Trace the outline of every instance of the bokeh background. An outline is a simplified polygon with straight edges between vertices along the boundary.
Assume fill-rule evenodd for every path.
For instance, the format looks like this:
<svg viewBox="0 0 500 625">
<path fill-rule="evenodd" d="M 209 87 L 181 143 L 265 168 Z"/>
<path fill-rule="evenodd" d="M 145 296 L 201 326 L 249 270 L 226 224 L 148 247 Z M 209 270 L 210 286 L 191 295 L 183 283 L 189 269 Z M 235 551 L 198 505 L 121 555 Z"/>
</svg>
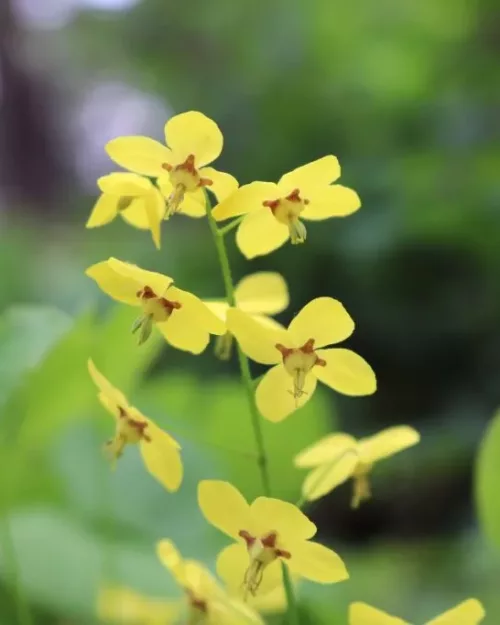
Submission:
<svg viewBox="0 0 500 625">
<path fill-rule="evenodd" d="M 281 271 L 290 283 L 291 306 L 279 319 L 285 323 L 310 299 L 323 294 L 341 299 L 358 324 L 349 345 L 372 362 L 379 379 L 379 391 L 371 398 L 348 399 L 320 389 L 312 402 L 281 425 L 265 424 L 276 495 L 296 500 L 303 474 L 290 468 L 294 453 L 331 429 L 366 435 L 393 424 L 408 423 L 422 431 L 422 444 L 379 467 L 374 477 L 375 498 L 356 512 L 350 511 L 348 485 L 309 507 L 322 539 L 332 545 L 348 563 L 352 581 L 330 587 L 301 586 L 300 597 L 304 623 L 345 623 L 348 602 L 360 599 L 419 623 L 472 595 L 484 600 L 490 624 L 500 620 L 500 557 L 493 544 L 500 530 L 499 462 L 500 430 L 480 468 L 486 485 L 475 498 L 476 460 L 482 435 L 500 400 L 500 258 L 498 68 L 500 21 L 494 0 L 391 0 L 232 2 L 225 0 L 1 0 L 0 11 L 0 482 L 3 541 L 0 550 L 0 624 L 15 624 L 15 572 L 5 547 L 6 518 L 15 544 L 20 580 L 37 624 L 80 625 L 94 623 L 96 590 L 105 578 L 155 596 L 174 596 L 174 585 L 154 557 L 155 540 L 172 537 L 185 554 L 212 563 L 224 539 L 203 521 L 195 502 L 195 485 L 201 477 L 230 479 L 250 497 L 260 493 L 245 402 L 238 384 L 236 363 L 215 362 L 211 349 L 198 358 L 173 351 L 156 338 L 138 350 L 129 329 L 135 313 L 110 303 L 82 273 L 88 265 L 113 255 L 173 275 L 181 286 L 207 298 L 224 294 L 206 222 L 178 216 L 164 225 L 162 253 L 155 252 L 148 233 L 133 230 L 120 220 L 96 231 L 83 228 L 96 196 L 96 178 L 115 169 L 102 148 L 115 135 L 144 134 L 161 139 L 165 119 L 179 111 L 198 109 L 217 120 L 225 135 L 225 150 L 217 165 L 245 182 L 277 179 L 283 172 L 330 152 L 338 156 L 343 168 L 342 182 L 358 190 L 364 205 L 355 216 L 310 225 L 308 243 L 247 263 L 228 236 L 235 278 L 262 269 Z M 85 367 L 88 356 L 143 409 L 177 436 L 185 449 L 186 479 L 179 493 L 169 496 L 143 471 L 134 449 L 129 451 L 111 475 L 100 450 L 113 425 L 98 405 Z"/>
</svg>

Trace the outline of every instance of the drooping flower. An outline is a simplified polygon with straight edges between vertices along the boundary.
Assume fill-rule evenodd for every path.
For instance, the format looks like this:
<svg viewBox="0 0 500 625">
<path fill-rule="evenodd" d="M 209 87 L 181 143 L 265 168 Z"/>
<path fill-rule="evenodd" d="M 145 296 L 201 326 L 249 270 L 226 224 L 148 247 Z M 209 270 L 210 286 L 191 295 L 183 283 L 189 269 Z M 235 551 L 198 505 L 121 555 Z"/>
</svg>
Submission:
<svg viewBox="0 0 500 625">
<path fill-rule="evenodd" d="M 280 247 L 290 238 L 292 244 L 304 243 L 306 236 L 306 229 L 301 219 L 315 221 L 350 215 L 360 207 L 360 199 L 354 191 L 344 186 L 330 184 L 340 177 L 340 166 L 336 157 L 329 155 L 298 168 L 282 176 L 278 183 L 256 182 L 243 186 L 223 200 L 213 209 L 213 216 L 219 221 L 245 215 L 237 231 L 236 240 L 240 250 L 248 259 L 267 254 Z"/>
<path fill-rule="evenodd" d="M 238 583 L 242 584 L 247 595 L 266 594 L 282 584 L 281 562 L 285 564 L 293 575 L 324 584 L 334 583 L 347 579 L 348 575 L 344 563 L 336 553 L 324 546 L 310 540 L 316 534 L 316 526 L 295 506 L 287 502 L 267 497 L 258 497 L 250 506 L 240 492 L 228 482 L 221 481 L 203 480 L 198 485 L 198 503 L 207 521 L 237 542 L 225 548 L 219 555 L 217 562 L 217 570 L 221 578 L 233 584 Z"/>
<path fill-rule="evenodd" d="M 112 385 L 96 367 L 90 358 L 88 364 L 89 372 L 99 391 L 98 397 L 102 405 L 115 418 L 115 434 L 106 445 L 106 453 L 113 465 L 122 456 L 127 445 L 138 445 L 143 460 L 147 470 L 169 491 L 177 491 L 182 481 L 183 469 L 180 453 L 180 446 L 177 441 L 159 427 L 150 419 L 145 416 L 136 408 L 130 404 L 124 394 Z"/>
<path fill-rule="evenodd" d="M 196 561 L 183 559 L 171 541 L 162 539 L 157 546 L 157 553 L 161 562 L 170 572 L 185 595 L 185 604 L 187 608 L 187 623 L 194 625 L 264 625 L 262 620 L 256 611 L 238 599 L 229 595 L 218 583 L 205 567 Z"/>
<path fill-rule="evenodd" d="M 239 309 L 230 309 L 227 314 L 227 327 L 236 338 L 245 354 L 253 360 L 261 364 L 274 365 L 264 376 L 257 387 L 256 398 L 258 409 L 265 418 L 277 422 L 282 420 L 305 403 L 312 396 L 318 380 L 344 395 L 357 396 L 373 394 L 376 389 L 376 377 L 370 365 L 361 357 L 351 350 L 340 348 L 321 349 L 328 345 L 338 343 L 351 335 L 354 329 L 354 322 L 340 302 L 328 297 L 320 297 L 309 302 L 294 318 L 287 329 L 269 328 L 257 323 L 251 316 Z"/>
<path fill-rule="evenodd" d="M 353 490 L 352 507 L 356 508 L 365 500 L 371 496 L 369 476 L 376 463 L 418 443 L 420 439 L 419 433 L 411 427 L 402 425 L 388 428 L 372 436 L 358 440 L 345 433 L 331 434 L 305 449 L 296 456 L 294 462 L 296 467 L 312 469 L 305 479 L 302 488 L 303 496 L 310 501 L 318 499 L 349 479 L 353 478 Z"/>
<path fill-rule="evenodd" d="M 147 137 L 135 136 L 120 137 L 112 140 L 106 146 L 106 150 L 111 159 L 124 168 L 136 173 L 151 177 L 157 178 L 157 184 L 167 199 L 166 219 L 178 211 L 194 218 L 206 215 L 204 187 L 209 187 L 220 202 L 239 187 L 237 181 L 230 175 L 206 166 L 219 156 L 223 147 L 223 136 L 216 123 L 198 111 L 190 111 L 173 116 L 165 125 L 166 145 Z"/>
<path fill-rule="evenodd" d="M 289 303 L 289 296 L 288 289 L 285 279 L 277 272 L 257 272 L 243 278 L 235 287 L 235 293 L 236 307 L 248 313 L 252 318 L 268 327 L 282 327 L 269 316 L 274 315 L 286 309 Z M 226 324 L 227 311 L 231 308 L 225 300 L 203 300 L 208 308 Z M 221 359 L 228 359 L 231 353 L 232 339 L 232 334 L 228 332 L 217 340 L 216 353 Z"/>
<path fill-rule="evenodd" d="M 167 276 L 142 269 L 137 266 L 112 258 L 89 267 L 85 273 L 96 281 L 98 285 L 104 292 L 117 301 L 142 308 L 142 313 L 131 330 L 139 333 L 139 344 L 143 343 L 150 336 L 153 326 L 157 327 L 169 344 L 179 349 L 198 354 L 202 352 L 208 344 L 210 333 L 220 335 L 226 331 L 224 323 L 199 299 L 193 294 L 173 286 L 173 280 Z"/>
<path fill-rule="evenodd" d="M 181 609 L 178 601 L 168 601 L 161 599 L 146 597 L 126 587 L 106 585 L 100 590 L 97 603 L 97 615 L 100 622 L 119 625 L 176 625 Z"/>
<path fill-rule="evenodd" d="M 485 616 L 485 612 L 481 603 L 476 599 L 469 599 L 428 622 L 424 625 L 479 625 L 483 620 Z M 360 602 L 355 602 L 350 605 L 349 612 L 349 625 L 411 625 L 407 621 L 390 615 L 367 604 Z"/>
<path fill-rule="evenodd" d="M 148 179 L 138 175 L 124 172 L 108 174 L 100 178 L 97 182 L 102 194 L 98 199 L 87 222 L 86 227 L 91 228 L 102 226 L 110 222 L 119 214 L 128 222 L 137 228 L 150 230 L 156 247 L 160 248 L 161 225 L 165 212 L 165 200 L 156 186 Z"/>
</svg>

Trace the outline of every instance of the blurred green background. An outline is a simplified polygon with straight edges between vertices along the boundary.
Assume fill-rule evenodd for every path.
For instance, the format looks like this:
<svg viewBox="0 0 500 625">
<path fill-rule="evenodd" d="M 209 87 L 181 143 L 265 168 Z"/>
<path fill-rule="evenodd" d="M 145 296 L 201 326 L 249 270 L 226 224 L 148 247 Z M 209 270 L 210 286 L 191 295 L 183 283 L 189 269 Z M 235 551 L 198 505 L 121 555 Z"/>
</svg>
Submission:
<svg viewBox="0 0 500 625">
<path fill-rule="evenodd" d="M 225 150 L 217 165 L 245 182 L 277 179 L 283 172 L 328 153 L 338 155 L 343 168 L 342 182 L 358 190 L 364 207 L 352 217 L 310 225 L 308 243 L 247 263 L 228 236 L 235 278 L 260 269 L 282 271 L 289 283 L 293 303 L 279 319 L 285 323 L 310 299 L 323 294 L 341 299 L 358 324 L 349 344 L 375 367 L 380 389 L 373 398 L 345 399 L 321 388 L 309 405 L 280 425 L 265 424 L 276 496 L 297 499 L 302 475 L 290 468 L 294 453 L 332 428 L 363 436 L 393 424 L 408 423 L 422 431 L 422 444 L 379 467 L 374 477 L 374 498 L 355 513 L 349 509 L 349 487 L 342 487 L 308 509 L 323 539 L 345 558 L 352 580 L 332 587 L 300 587 L 304 623 L 345 623 L 348 602 L 359 599 L 419 623 L 472 595 L 482 599 L 488 611 L 487 624 L 500 621 L 500 539 L 500 424 L 493 424 L 476 473 L 479 442 L 500 400 L 500 258 L 498 68 L 500 24 L 494 0 L 388 0 L 240 2 L 227 0 L 2 0 L 0 11 L 0 513 L 9 523 L 16 548 L 21 580 L 37 624 L 80 625 L 93 623 L 96 591 L 105 578 L 150 594 L 174 596 L 172 581 L 155 559 L 153 545 L 158 538 L 172 537 L 185 554 L 212 563 L 224 540 L 201 519 L 194 492 L 200 477 L 231 479 L 250 497 L 259 493 L 258 473 L 249 454 L 254 448 L 235 363 L 215 362 L 211 349 L 198 358 L 169 349 L 157 338 L 139 350 L 129 330 L 135 311 L 112 305 L 82 273 L 87 266 L 112 255 L 174 276 L 179 285 L 207 298 L 224 294 L 206 221 L 177 217 L 164 225 L 162 253 L 155 252 L 148 234 L 131 229 L 119 220 L 104 228 L 87 232 L 83 227 L 96 196 L 95 178 L 114 169 L 102 146 L 117 134 L 145 134 L 161 139 L 164 121 L 174 113 L 196 108 L 217 120 L 225 135 Z M 98 404 L 85 367 L 88 357 L 141 408 L 178 437 L 184 448 L 186 477 L 180 492 L 170 496 L 147 475 L 132 448 L 111 475 L 100 450 L 113 425 Z M 0 625 L 16 624 L 12 568 L 0 546 Z"/>
</svg>

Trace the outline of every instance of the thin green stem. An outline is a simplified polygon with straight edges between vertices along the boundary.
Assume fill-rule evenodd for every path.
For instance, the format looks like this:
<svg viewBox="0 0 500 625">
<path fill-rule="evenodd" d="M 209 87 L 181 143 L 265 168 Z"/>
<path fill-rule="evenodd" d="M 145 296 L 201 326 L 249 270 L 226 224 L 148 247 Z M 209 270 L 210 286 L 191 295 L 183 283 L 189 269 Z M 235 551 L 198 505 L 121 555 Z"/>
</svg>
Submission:
<svg viewBox="0 0 500 625">
<path fill-rule="evenodd" d="M 298 607 L 294 590 L 288 567 L 283 563 L 281 563 L 284 586 L 288 607 L 288 611 L 286 619 L 286 625 L 300 625 L 300 621 Z"/>
<path fill-rule="evenodd" d="M 221 228 L 218 228 L 217 231 L 220 236 L 224 236 L 228 233 L 234 229 L 240 224 L 244 217 L 244 215 L 239 217 L 238 217 L 233 220 L 227 225 Z"/>
</svg>

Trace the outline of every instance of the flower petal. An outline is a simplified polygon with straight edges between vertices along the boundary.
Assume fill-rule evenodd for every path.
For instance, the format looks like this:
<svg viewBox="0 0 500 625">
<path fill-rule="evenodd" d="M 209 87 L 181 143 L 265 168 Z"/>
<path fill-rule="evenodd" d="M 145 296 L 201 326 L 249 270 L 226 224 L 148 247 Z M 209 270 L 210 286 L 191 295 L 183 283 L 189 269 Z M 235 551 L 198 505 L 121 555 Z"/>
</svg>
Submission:
<svg viewBox="0 0 500 625">
<path fill-rule="evenodd" d="M 172 153 L 166 146 L 148 137 L 138 136 L 128 136 L 124 137 L 119 137 L 108 142 L 105 149 L 112 160 L 119 165 L 134 172 L 147 176 L 156 177 L 166 172 L 161 166 L 165 163 L 171 164 L 172 160 Z"/>
<path fill-rule="evenodd" d="M 279 194 L 277 184 L 265 182 L 257 181 L 241 187 L 222 201 L 213 209 L 212 214 L 217 221 L 221 221 L 249 213 L 263 207 L 263 202 L 267 200 L 279 199 Z"/>
<path fill-rule="evenodd" d="M 283 365 L 279 364 L 268 371 L 264 376 L 258 385 L 256 391 L 256 401 L 257 407 L 263 417 L 273 422 L 278 422 L 284 419 L 306 403 L 311 397 L 316 387 L 316 378 L 311 374 L 306 375 L 303 393 L 300 398 L 294 398 L 292 393 L 293 387 L 293 382 L 292 378 L 285 369 Z"/>
<path fill-rule="evenodd" d="M 411 426 L 397 426 L 386 429 L 371 437 L 360 439 L 358 448 L 361 461 L 369 464 L 391 456 L 399 452 L 416 444 L 420 441 L 420 434 Z"/>
<path fill-rule="evenodd" d="M 372 368 L 361 356 L 350 350 L 337 348 L 319 350 L 316 352 L 317 356 L 326 362 L 326 366 L 315 366 L 312 371 L 319 380 L 342 394 L 352 396 L 363 396 L 373 394 L 377 388 L 377 383 L 375 374 Z"/>
<path fill-rule="evenodd" d="M 108 224 L 115 218 L 118 213 L 118 206 L 119 198 L 115 196 L 105 194 L 101 194 L 97 200 L 93 208 L 86 225 L 87 228 L 99 227 Z"/>
<path fill-rule="evenodd" d="M 247 547 L 242 543 L 236 543 L 227 547 L 220 552 L 217 558 L 217 573 L 231 591 L 237 593 L 241 590 L 245 575 L 250 563 Z M 258 590 L 258 596 L 271 592 L 282 585 L 282 574 L 280 560 L 276 560 L 265 568 L 262 580 Z"/>
<path fill-rule="evenodd" d="M 360 199 L 356 192 L 346 187 L 339 185 L 319 188 L 306 197 L 310 201 L 301 214 L 301 219 L 317 221 L 335 217 L 342 217 L 350 215 L 359 209 L 361 205 Z"/>
<path fill-rule="evenodd" d="M 369 605 L 362 602 L 355 602 L 350 604 L 349 609 L 349 625 L 410 625 L 409 623 L 399 618 L 390 615 Z"/>
<path fill-rule="evenodd" d="M 339 301 L 329 297 L 319 297 L 306 304 L 291 322 L 288 329 L 300 347 L 314 337 L 314 348 L 317 349 L 326 345 L 334 344 L 344 340 L 351 335 L 354 330 L 354 322 L 344 307 Z"/>
<path fill-rule="evenodd" d="M 137 196 L 149 192 L 153 187 L 150 180 L 139 175 L 127 172 L 116 172 L 100 177 L 97 181 L 100 190 L 104 193 L 121 196 Z"/>
<path fill-rule="evenodd" d="M 147 218 L 149 228 L 151 232 L 154 243 L 157 249 L 160 249 L 161 229 L 161 224 L 163 220 L 163 215 L 165 211 L 165 203 L 163 197 L 160 192 L 155 189 L 153 192 L 151 192 L 144 196 L 144 207 Z"/>
<path fill-rule="evenodd" d="M 167 145 L 171 148 L 174 156 L 174 164 L 183 163 L 191 154 L 195 156 L 195 166 L 199 168 L 215 160 L 221 153 L 223 146 L 223 136 L 217 124 L 199 111 L 189 111 L 174 116 L 165 124 L 165 136 Z"/>
<path fill-rule="evenodd" d="M 124 408 L 128 406 L 128 401 L 124 394 L 111 384 L 107 379 L 97 368 L 91 359 L 88 359 L 88 369 L 93 381 L 101 392 L 110 402 L 116 406 L 121 406 Z"/>
<path fill-rule="evenodd" d="M 224 600 L 210 601 L 210 619 L 206 625 L 265 625 L 259 614 L 249 605 L 238 599 L 228 597 Z"/>
<path fill-rule="evenodd" d="M 193 324 L 197 324 L 211 334 L 220 335 L 224 334 L 226 331 L 225 323 L 220 320 L 200 299 L 190 292 L 182 290 L 172 285 L 168 290 L 167 294 L 167 298 L 180 303 L 182 307 L 179 311 L 184 317 L 189 317 L 189 322 Z"/>
<path fill-rule="evenodd" d="M 476 599 L 468 599 L 457 606 L 428 622 L 427 625 L 477 625 L 482 622 L 485 616 L 485 612 L 481 603 Z"/>
<path fill-rule="evenodd" d="M 186 579 L 185 564 L 181 556 L 172 541 L 164 539 L 157 543 L 156 548 L 157 555 L 163 566 L 169 570 L 179 585 L 183 588 L 186 584 Z"/>
<path fill-rule="evenodd" d="M 226 317 L 229 306 L 225 301 L 213 300 L 211 301 L 207 300 L 203 300 L 203 302 L 211 312 L 217 316 L 223 323 L 226 323 Z"/>
<path fill-rule="evenodd" d="M 239 531 L 244 530 L 249 532 L 253 532 L 253 524 L 252 517 L 249 505 L 243 496 L 233 485 L 228 482 L 215 480 L 202 480 L 198 485 L 198 503 L 202 513 L 207 521 L 222 532 L 235 539 L 240 540 Z"/>
<path fill-rule="evenodd" d="M 186 194 L 179 208 L 179 213 L 186 215 L 193 218 L 200 218 L 206 216 L 205 195 L 202 189 L 196 189 L 198 190 Z"/>
<path fill-rule="evenodd" d="M 277 499 L 266 497 L 259 497 L 253 501 L 250 507 L 251 512 L 258 535 L 264 535 L 271 530 L 276 531 L 280 541 L 297 540 L 306 540 L 312 537 L 316 534 L 317 528 L 298 507 L 288 502 Z"/>
<path fill-rule="evenodd" d="M 291 558 L 285 562 L 292 572 L 302 577 L 318 583 L 326 584 L 339 582 L 348 579 L 349 576 L 343 561 L 334 551 L 321 544 L 309 541 L 298 541 L 290 546 Z"/>
<path fill-rule="evenodd" d="M 145 597 L 125 587 L 105 586 L 99 592 L 97 604 L 97 613 L 100 621 L 108 623 L 114 622 L 120 625 L 157 625 L 175 622 L 180 613 L 181 607 L 179 602 L 167 601 Z"/>
<path fill-rule="evenodd" d="M 289 228 L 275 218 L 271 210 L 267 207 L 260 207 L 259 209 L 245 216 L 238 228 L 236 236 L 236 242 L 243 255 L 248 259 L 252 259 L 259 256 L 265 255 L 282 246 L 289 239 Z"/>
<path fill-rule="evenodd" d="M 239 183 L 233 176 L 228 173 L 219 171 L 210 167 L 204 167 L 198 172 L 202 178 L 206 178 L 212 181 L 212 184 L 208 187 L 214 194 L 219 203 L 223 201 L 238 189 Z"/>
<path fill-rule="evenodd" d="M 359 462 L 359 457 L 356 451 L 352 448 L 346 450 L 333 459 L 313 469 L 307 476 L 302 486 L 302 494 L 307 501 L 313 501 L 318 499 L 329 493 L 335 488 L 349 479 L 353 474 Z"/>
<path fill-rule="evenodd" d="M 315 467 L 326 462 L 333 460 L 341 455 L 350 448 L 356 450 L 357 446 L 357 442 L 355 438 L 347 434 L 341 433 L 337 433 L 328 435 L 303 450 L 294 458 L 294 463 L 296 467 L 303 468 Z"/>
<path fill-rule="evenodd" d="M 146 435 L 152 440 L 148 441 L 142 439 L 140 442 L 140 448 L 143 459 L 148 470 L 168 491 L 173 492 L 178 490 L 182 481 L 183 473 L 183 467 L 179 450 L 179 445 L 169 434 L 165 432 L 154 423 L 148 420 L 148 425 L 146 429 Z"/>
<path fill-rule="evenodd" d="M 158 329 L 170 345 L 177 349 L 197 355 L 203 352 L 209 343 L 210 339 L 210 334 L 202 327 L 198 325 L 194 325 L 186 320 L 186 316 L 178 315 L 179 311 L 174 311 L 172 315 L 166 322 L 156 323 Z"/>
<path fill-rule="evenodd" d="M 150 230 L 150 224 L 145 207 L 145 196 L 134 199 L 128 207 L 124 210 L 120 211 L 120 214 L 123 219 L 132 226 L 142 230 Z M 156 202 L 156 209 L 158 214 L 157 219 L 162 220 L 165 212 L 165 203 L 163 198 L 160 194 L 161 203 L 158 199 Z"/>
<path fill-rule="evenodd" d="M 301 195 L 308 197 L 309 191 L 319 187 L 330 185 L 335 180 L 340 177 L 341 169 L 337 158 L 331 154 L 323 157 L 299 167 L 282 176 L 279 182 L 280 189 L 282 189 L 284 195 L 287 195 L 297 188 L 301 191 Z"/>
<path fill-rule="evenodd" d="M 226 316 L 227 328 L 236 338 L 243 352 L 250 358 L 256 362 L 263 364 L 275 364 L 281 361 L 282 357 L 280 352 L 276 348 L 276 343 L 282 343 L 289 346 L 290 344 L 286 330 L 279 331 L 265 326 L 250 315 L 236 308 L 229 308 Z"/>
<path fill-rule="evenodd" d="M 258 313 L 272 315 L 279 313 L 286 309 L 289 304 L 289 296 L 287 284 L 285 280 L 281 274 L 274 272 L 257 272 L 243 278 L 237 285 L 235 291 L 235 295 L 237 306 L 246 312 L 251 313 Z"/>
</svg>

